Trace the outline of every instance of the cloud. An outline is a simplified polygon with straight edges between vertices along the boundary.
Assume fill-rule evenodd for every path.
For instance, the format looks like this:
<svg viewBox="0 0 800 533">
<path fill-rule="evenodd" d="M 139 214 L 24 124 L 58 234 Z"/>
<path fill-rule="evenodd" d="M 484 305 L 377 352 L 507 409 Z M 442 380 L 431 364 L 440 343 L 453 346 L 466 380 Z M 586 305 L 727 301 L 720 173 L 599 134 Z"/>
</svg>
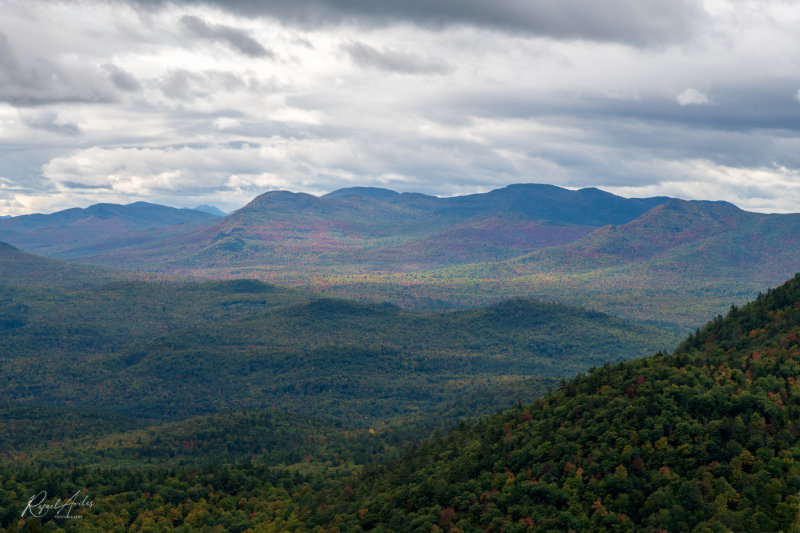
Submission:
<svg viewBox="0 0 800 533">
<path fill-rule="evenodd" d="M 795 98 L 799 103 L 800 101 L 800 89 L 798 89 L 797 93 L 795 94 Z"/>
<path fill-rule="evenodd" d="M 0 205 L 19 195 L 27 209 L 140 199 L 176 205 L 220 204 L 213 195 L 228 197 L 227 210 L 272 186 L 318 193 L 349 185 L 372 185 L 444 195 L 485 190 L 516 182 L 548 182 L 564 186 L 628 187 L 635 191 L 680 191 L 709 174 L 709 188 L 696 188 L 709 198 L 725 193 L 725 173 L 756 177 L 755 169 L 787 168 L 790 177 L 800 166 L 799 64 L 788 60 L 797 48 L 796 5 L 745 0 L 717 0 L 713 2 L 500 0 L 492 3 L 472 0 L 329 0 L 250 2 L 242 0 L 4 0 L 0 29 L 0 173 L 22 189 L 0 189 Z M 782 202 L 800 202 L 800 196 L 782 180 L 765 182 Z M 763 191 L 738 187 L 739 194 L 769 198 Z M 263 49 L 281 60 L 264 61 Z"/>
<path fill-rule="evenodd" d="M 191 15 L 184 15 L 181 19 L 181 23 L 186 30 L 193 35 L 200 38 L 225 43 L 234 49 L 249 57 L 258 58 L 273 57 L 273 53 L 265 48 L 257 41 L 251 37 L 244 31 L 233 27 L 220 24 L 209 24 L 199 17 Z"/>
<path fill-rule="evenodd" d="M 67 180 L 60 182 L 60 185 L 67 189 L 97 190 L 98 189 L 112 190 L 111 186 L 107 184 L 99 184 L 95 185 L 91 184 L 86 184 Z"/>
<path fill-rule="evenodd" d="M 241 122 L 233 118 L 227 117 L 219 117 L 212 122 L 213 127 L 220 131 L 229 130 L 241 130 L 242 126 Z"/>
<path fill-rule="evenodd" d="M 340 46 L 350 56 L 353 61 L 363 67 L 386 71 L 409 74 L 421 73 L 440 74 L 445 73 L 450 69 L 444 62 L 407 52 L 401 52 L 386 48 L 379 50 L 365 43 L 357 41 L 351 41 Z"/>
<path fill-rule="evenodd" d="M 111 63 L 107 63 L 102 66 L 108 73 L 110 79 L 117 88 L 123 91 L 130 92 L 141 90 L 141 85 L 137 79 L 133 75 L 121 68 Z"/>
<path fill-rule="evenodd" d="M 680 106 L 691 105 L 701 105 L 710 103 L 709 97 L 703 93 L 693 88 L 688 88 L 677 95 L 676 99 Z"/>
<path fill-rule="evenodd" d="M 39 57 L 35 57 L 24 60 L 20 59 L 6 35 L 0 31 L 0 96 L 0 100 L 19 106 L 36 105 L 58 102 L 96 102 L 113 100 L 113 96 L 108 86 L 104 85 L 97 72 L 89 67 L 67 68 L 53 61 Z"/>
<path fill-rule="evenodd" d="M 47 111 L 30 111 L 20 112 L 20 118 L 24 124 L 31 128 L 68 136 L 76 136 L 81 132 L 77 125 L 60 120 L 58 113 L 54 111 L 49 110 Z"/>
<path fill-rule="evenodd" d="M 633 2 L 629 0 L 607 0 L 588 4 L 583 0 L 497 0 L 490 2 L 483 0 L 311 0 L 300 2 L 293 0 L 205 0 L 206 4 L 238 15 L 272 17 L 284 23 L 307 28 L 317 28 L 340 24 L 379 26 L 408 23 L 429 28 L 455 27 L 465 25 L 531 36 L 623 43 L 635 46 L 658 46 L 687 39 L 707 16 L 698 3 L 688 0 L 651 0 L 644 2 Z M 137 0 L 139 4 L 167 6 L 171 3 L 167 0 Z"/>
<path fill-rule="evenodd" d="M 732 167 L 716 164 L 703 158 L 681 161 L 665 161 L 667 172 L 656 182 L 640 186 L 604 187 L 608 191 L 620 195 L 641 197 L 659 195 L 665 195 L 687 199 L 705 200 L 710 199 L 728 201 L 746 210 L 769 213 L 796 213 L 797 198 L 800 197 L 800 171 L 779 166 L 755 167 Z"/>
<path fill-rule="evenodd" d="M 168 72 L 159 82 L 160 89 L 165 96 L 172 99 L 186 101 L 202 96 L 208 92 L 204 88 L 206 79 L 202 74 L 184 69 L 179 68 Z"/>
<path fill-rule="evenodd" d="M 151 194 L 168 192 L 180 195 L 222 188 L 232 173 L 260 175 L 264 170 L 265 161 L 258 146 L 235 147 L 220 145 L 204 146 L 192 145 L 137 148 L 120 147 L 114 148 L 92 148 L 76 151 L 66 156 L 54 158 L 42 167 L 42 174 L 57 187 L 71 189 L 103 188 L 113 190 L 119 194 L 145 197 Z"/>
</svg>

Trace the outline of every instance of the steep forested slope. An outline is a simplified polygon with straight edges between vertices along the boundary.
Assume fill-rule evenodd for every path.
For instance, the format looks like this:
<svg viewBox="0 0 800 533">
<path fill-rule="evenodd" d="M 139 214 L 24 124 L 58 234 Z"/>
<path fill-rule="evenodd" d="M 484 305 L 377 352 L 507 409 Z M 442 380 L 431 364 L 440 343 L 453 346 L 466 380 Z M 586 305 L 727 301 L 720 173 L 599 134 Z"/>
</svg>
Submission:
<svg viewBox="0 0 800 533">
<path fill-rule="evenodd" d="M 580 531 L 797 531 L 800 482 L 800 285 L 800 275 L 741 309 L 733 308 L 726 318 L 719 317 L 685 341 L 675 352 L 602 367 L 564 384 L 555 394 L 472 425 L 467 425 L 364 477 L 353 504 L 321 513 L 320 522 L 358 515 L 357 529 L 394 530 Z"/>
</svg>

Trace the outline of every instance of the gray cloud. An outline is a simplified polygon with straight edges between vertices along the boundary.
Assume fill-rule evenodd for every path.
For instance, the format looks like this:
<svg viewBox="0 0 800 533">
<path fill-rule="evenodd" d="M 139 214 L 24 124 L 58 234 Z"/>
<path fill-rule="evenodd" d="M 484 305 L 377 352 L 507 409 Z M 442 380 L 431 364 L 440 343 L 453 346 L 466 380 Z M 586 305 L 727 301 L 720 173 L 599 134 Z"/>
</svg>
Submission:
<svg viewBox="0 0 800 533">
<path fill-rule="evenodd" d="M 364 67 L 401 73 L 423 73 L 444 74 L 450 69 L 444 62 L 407 52 L 401 52 L 386 48 L 379 50 L 365 43 L 357 41 L 352 41 L 342 45 L 341 48 L 358 64 Z"/>
<path fill-rule="evenodd" d="M 268 80 L 263 80 L 250 73 L 243 75 L 228 71 L 218 70 L 193 71 L 182 68 L 173 69 L 156 79 L 150 80 L 166 97 L 175 100 L 188 101 L 210 97 L 222 94 L 248 93 L 269 94 L 275 92 L 275 86 Z M 181 115 L 185 117 L 189 116 L 193 113 L 188 110 L 182 110 Z M 200 113 L 204 120 L 209 117 L 207 113 Z M 230 109 L 225 111 L 230 114 Z"/>
<path fill-rule="evenodd" d="M 90 102 L 109 101 L 114 98 L 108 88 L 101 85 L 95 72 L 88 72 L 84 69 L 72 71 L 46 59 L 37 57 L 25 62 L 18 57 L 6 35 L 0 31 L 0 100 L 19 106 L 39 105 L 55 102 Z"/>
<path fill-rule="evenodd" d="M 169 72 L 164 78 L 160 80 L 160 87 L 163 94 L 169 98 L 179 100 L 189 100 L 206 94 L 206 90 L 201 90 L 197 88 L 204 82 L 204 77 L 200 74 L 183 69 L 177 69 Z"/>
<path fill-rule="evenodd" d="M 273 53 L 265 48 L 257 41 L 248 35 L 245 31 L 229 26 L 218 24 L 209 24 L 200 18 L 192 15 L 184 15 L 181 19 L 182 25 L 192 34 L 197 37 L 213 41 L 223 42 L 247 56 L 256 58 L 273 57 Z"/>
<path fill-rule="evenodd" d="M 112 190 L 112 186 L 105 184 L 94 185 L 90 184 L 90 185 L 72 181 L 63 181 L 59 183 L 65 187 L 70 189 L 89 190 L 94 190 L 98 189 L 107 190 Z"/>
<path fill-rule="evenodd" d="M 692 35 L 705 15 L 698 3 L 688 0 L 652 0 L 640 2 L 625 0 L 609 0 L 588 3 L 584 0 L 497 0 L 490 2 L 482 0 L 311 0 L 300 2 L 293 0 L 204 0 L 206 4 L 247 16 L 264 16 L 276 18 L 285 23 L 308 27 L 317 27 L 342 23 L 364 23 L 370 25 L 388 25 L 396 23 L 410 23 L 426 27 L 466 25 L 562 39 L 579 39 L 607 42 L 619 42 L 637 46 L 655 46 L 681 41 Z M 169 5 L 170 0 L 134 0 L 141 4 Z M 180 3 L 195 4 L 186 0 Z"/>
<path fill-rule="evenodd" d="M 109 78 L 116 87 L 122 91 L 131 92 L 137 91 L 141 88 L 141 84 L 139 82 L 133 75 L 121 68 L 111 63 L 108 63 L 102 66 L 109 73 Z"/>
<path fill-rule="evenodd" d="M 73 136 L 78 135 L 80 131 L 79 127 L 74 124 L 66 123 L 59 121 L 58 113 L 54 111 L 28 111 L 26 112 L 20 112 L 20 118 L 24 124 L 32 128 L 62 135 Z"/>
<path fill-rule="evenodd" d="M 182 205 L 215 203 L 219 193 L 230 210 L 270 187 L 316 192 L 357 184 L 449 195 L 532 181 L 567 186 L 599 186 L 627 195 L 667 194 L 714 199 L 779 198 L 769 209 L 795 210 L 800 197 L 799 65 L 786 60 L 797 48 L 797 30 L 782 10 L 756 0 L 725 0 L 708 16 L 699 9 L 703 2 L 650 0 L 564 1 L 387 0 L 231 1 L 215 0 L 6 0 L 0 23 L 0 103 L 0 128 L 4 136 L 0 152 L 0 208 L 14 214 L 107 201 L 144 199 Z M 262 61 L 269 50 L 280 51 L 280 61 Z M 208 53 L 210 45 L 231 53 Z M 422 84 L 414 74 L 428 75 Z"/>
<path fill-rule="evenodd" d="M 557 117 L 573 120 L 575 125 L 603 121 L 636 121 L 651 128 L 687 127 L 706 131 L 733 132 L 776 130 L 772 135 L 780 135 L 780 131 L 800 133 L 800 116 L 792 90 L 797 80 L 788 77 L 784 79 L 761 80 L 749 84 L 720 82 L 714 91 L 713 105 L 680 105 L 674 98 L 647 95 L 632 99 L 618 99 L 595 94 L 580 94 L 576 95 L 555 93 L 533 94 L 512 87 L 499 89 L 490 93 L 466 87 L 456 88 L 436 100 L 437 108 L 448 112 L 457 118 L 467 116 L 490 118 L 538 118 Z"/>
</svg>

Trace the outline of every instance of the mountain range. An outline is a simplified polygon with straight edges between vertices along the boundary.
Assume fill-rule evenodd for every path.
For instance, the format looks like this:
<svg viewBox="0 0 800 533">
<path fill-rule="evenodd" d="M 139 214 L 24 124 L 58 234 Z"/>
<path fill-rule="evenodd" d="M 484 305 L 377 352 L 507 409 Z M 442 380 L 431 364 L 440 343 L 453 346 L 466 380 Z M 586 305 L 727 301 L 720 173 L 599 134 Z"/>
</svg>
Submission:
<svg viewBox="0 0 800 533">
<path fill-rule="evenodd" d="M 521 296 L 604 310 L 624 317 L 668 323 L 686 330 L 726 309 L 732 303 L 741 304 L 765 288 L 780 283 L 800 268 L 800 216 L 750 213 L 725 202 L 687 201 L 663 197 L 628 199 L 595 189 L 568 190 L 548 185 L 518 184 L 485 193 L 446 198 L 358 186 L 319 196 L 275 190 L 261 195 L 226 217 L 141 203 L 124 206 L 99 205 L 86 209 L 0 220 L 0 240 L 31 252 L 113 268 L 204 278 L 252 278 L 289 284 L 348 298 L 393 302 L 409 308 L 433 310 L 488 304 L 510 297 Z"/>
<path fill-rule="evenodd" d="M 216 220 L 192 210 L 180 210 L 141 203 L 118 206 L 102 204 L 83 210 L 74 209 L 47 215 L 31 215 L 0 221 L 0 240 L 33 252 L 119 267 L 167 270 L 225 267 L 311 265 L 322 270 L 360 265 L 361 269 L 388 271 L 418 270 L 469 262 L 510 258 L 538 248 L 570 242 L 603 225 L 628 222 L 667 199 L 625 199 L 592 188 L 574 191 L 543 185 L 517 185 L 483 194 L 444 198 L 372 188 L 342 189 L 320 197 L 284 191 L 267 192 L 222 220 Z"/>
<path fill-rule="evenodd" d="M 265 193 L 229 216 L 146 204 L 108 205 L 0 220 L 0 273 L 0 531 L 447 531 L 797 531 L 800 482 L 800 388 L 800 274 L 774 290 L 772 281 L 800 270 L 800 215 L 751 214 L 725 202 L 693 202 L 667 198 L 625 199 L 593 189 L 571 191 L 542 185 L 517 185 L 483 194 L 446 198 L 369 188 L 344 189 L 321 197 L 284 191 Z M 96 499 L 77 523 L 48 516 L 19 516 L 33 493 Z"/>
</svg>

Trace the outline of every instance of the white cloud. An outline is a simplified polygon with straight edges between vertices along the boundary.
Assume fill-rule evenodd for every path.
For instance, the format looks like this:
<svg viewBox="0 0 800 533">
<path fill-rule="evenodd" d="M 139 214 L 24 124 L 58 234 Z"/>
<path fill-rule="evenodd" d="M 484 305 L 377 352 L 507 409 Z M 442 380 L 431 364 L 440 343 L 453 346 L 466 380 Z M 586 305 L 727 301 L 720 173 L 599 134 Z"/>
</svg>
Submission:
<svg viewBox="0 0 800 533">
<path fill-rule="evenodd" d="M 746 210 L 758 212 L 785 213 L 798 213 L 797 200 L 800 196 L 800 170 L 773 165 L 765 167 L 733 167 L 716 164 L 712 161 L 701 159 L 680 161 L 665 161 L 659 162 L 666 166 L 662 181 L 644 186 L 603 187 L 606 191 L 630 197 L 640 197 L 664 195 L 693 200 L 721 200 L 730 202 Z"/>
<path fill-rule="evenodd" d="M 795 95 L 795 99 L 799 101 L 797 102 L 800 102 L 800 89 L 798 89 L 797 93 Z"/>
<path fill-rule="evenodd" d="M 676 98 L 678 103 L 682 106 L 689 105 L 701 105 L 710 103 L 709 97 L 705 94 L 693 88 L 688 88 L 678 94 Z"/>
<path fill-rule="evenodd" d="M 238 120 L 228 117 L 221 117 L 216 119 L 212 122 L 213 126 L 218 130 L 222 131 L 227 130 L 238 130 L 242 129 L 242 124 Z"/>
</svg>

